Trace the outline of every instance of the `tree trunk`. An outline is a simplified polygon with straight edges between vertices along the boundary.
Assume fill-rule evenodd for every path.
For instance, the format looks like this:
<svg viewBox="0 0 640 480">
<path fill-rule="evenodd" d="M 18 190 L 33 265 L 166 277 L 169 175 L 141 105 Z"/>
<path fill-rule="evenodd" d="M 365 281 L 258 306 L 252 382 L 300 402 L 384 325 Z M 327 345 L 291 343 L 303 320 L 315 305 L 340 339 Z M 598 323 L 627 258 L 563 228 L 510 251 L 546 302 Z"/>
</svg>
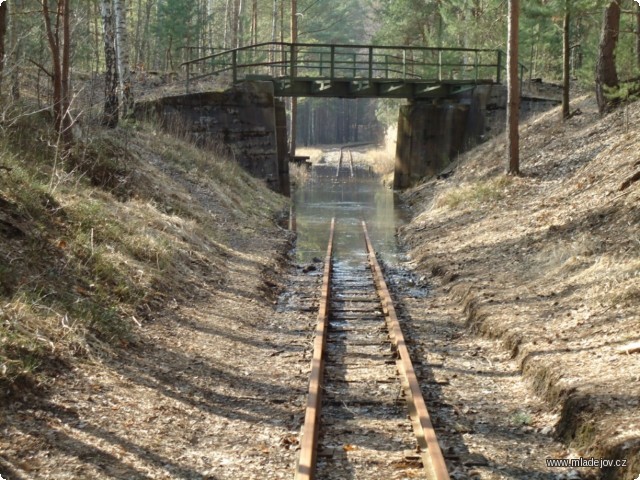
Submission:
<svg viewBox="0 0 640 480">
<path fill-rule="evenodd" d="M 120 88 L 120 99 L 122 106 L 122 117 L 127 118 L 133 113 L 134 105 L 133 93 L 131 86 L 131 79 L 129 61 L 129 54 L 126 15 L 126 9 L 125 0 L 114 0 L 115 8 L 116 53 L 117 57 L 118 76 Z"/>
<path fill-rule="evenodd" d="M 21 86 L 20 82 L 21 78 L 21 66 L 20 62 L 22 51 L 20 37 L 20 32 L 21 26 L 18 15 L 10 15 L 9 22 L 10 37 L 11 79 L 11 96 L 14 101 L 19 100 L 21 95 Z M 42 36 L 40 38 L 40 51 L 44 54 L 45 48 Z M 8 60 L 5 57 L 5 66 Z M 15 3 L 14 8 L 18 6 Z M 38 81 L 38 89 L 39 87 L 39 79 Z M 37 71 L 40 73 L 40 69 Z M 51 79 L 50 75 L 48 78 Z"/>
<path fill-rule="evenodd" d="M 234 48 L 238 48 L 244 46 L 244 29 L 243 18 L 244 0 L 238 0 L 238 4 L 237 27 L 237 40 L 236 44 Z"/>
<path fill-rule="evenodd" d="M 295 157 L 296 147 L 297 121 L 297 98 L 293 97 L 291 100 L 291 129 L 290 152 L 291 159 Z M 291 0 L 291 43 L 295 44 L 297 41 L 297 0 Z M 294 77 L 296 74 L 296 70 L 295 66 L 296 62 L 296 53 L 295 48 L 293 48 L 291 58 L 291 73 Z"/>
<path fill-rule="evenodd" d="M 4 75 L 5 55 L 5 40 L 7 31 L 8 17 L 8 4 L 6 1 L 0 5 L 0 97 L 2 93 L 3 79 Z"/>
<path fill-rule="evenodd" d="M 277 41 L 277 23 L 278 15 L 277 0 L 273 0 L 272 11 L 272 21 L 271 38 L 271 42 L 274 43 Z M 269 50 L 269 63 L 275 63 L 277 53 L 275 49 L 275 45 L 272 45 Z M 271 67 L 271 73 L 273 77 L 277 74 L 275 65 Z"/>
<path fill-rule="evenodd" d="M 232 16 L 231 29 L 231 48 L 234 49 L 238 47 L 239 37 L 239 27 L 241 8 L 241 4 L 242 0 L 234 0 Z"/>
<path fill-rule="evenodd" d="M 252 14 L 251 37 L 251 43 L 255 45 L 258 43 L 258 0 L 252 0 Z"/>
<path fill-rule="evenodd" d="M 229 32 L 229 19 L 230 11 L 229 13 L 230 5 L 230 1 L 232 0 L 226 0 L 225 4 L 224 23 L 223 44 L 223 48 L 226 49 L 228 48 Z"/>
<path fill-rule="evenodd" d="M 640 4 L 636 4 L 636 12 L 635 16 L 636 22 L 636 34 L 635 42 L 636 64 L 639 69 L 640 67 Z"/>
<path fill-rule="evenodd" d="M 141 36 L 141 31 L 142 27 L 141 24 L 143 20 L 142 7 L 142 0 L 137 0 L 137 7 L 136 22 L 134 38 L 134 69 L 137 69 L 140 63 L 141 56 L 141 45 L 142 41 Z"/>
<path fill-rule="evenodd" d="M 67 145 L 71 143 L 72 137 L 71 126 L 72 128 L 71 107 L 71 80 L 70 76 L 71 66 L 71 28 L 70 21 L 71 17 L 70 4 L 70 0 L 58 0 L 63 6 L 62 16 L 63 30 L 62 59 L 61 72 L 62 73 L 61 82 L 61 131 L 63 140 Z"/>
<path fill-rule="evenodd" d="M 508 97 L 507 102 L 508 162 L 508 174 L 513 175 L 519 175 L 520 171 L 519 158 L 519 108 L 520 104 L 518 70 L 518 36 L 519 14 L 519 0 L 509 0 L 508 5 L 508 37 L 507 60 L 508 69 L 507 76 Z"/>
<path fill-rule="evenodd" d="M 116 64 L 115 33 L 113 12 L 111 0 L 101 0 L 101 11 L 103 23 L 103 32 L 105 56 L 105 101 L 104 108 L 103 125 L 113 128 L 117 126 L 118 122 L 118 98 L 117 94 L 118 78 Z"/>
<path fill-rule="evenodd" d="M 207 5 L 207 23 L 208 27 L 207 40 L 207 49 L 208 47 L 207 53 L 212 55 L 214 44 L 215 44 L 214 39 L 214 0 L 208 0 Z"/>
<path fill-rule="evenodd" d="M 285 0 L 280 0 L 280 42 L 284 44 L 284 6 Z M 281 51 L 281 59 L 280 57 L 281 65 L 281 73 L 283 76 L 286 72 L 285 63 L 285 48 L 282 44 Z"/>
<path fill-rule="evenodd" d="M 565 10 L 563 24 L 563 86 L 562 107 L 562 111 L 561 115 L 563 120 L 569 118 L 570 112 L 570 51 L 570 12 L 571 4 L 570 0 L 565 0 Z"/>
<path fill-rule="evenodd" d="M 71 134 L 70 95 L 70 17 L 69 0 L 58 0 L 54 15 L 56 24 L 52 24 L 51 11 L 49 7 L 49 0 L 44 0 L 42 4 L 42 10 L 45 26 L 45 30 L 52 58 L 53 102 L 54 124 L 64 145 L 70 145 L 72 138 Z"/>
<path fill-rule="evenodd" d="M 596 97 L 600 114 L 604 113 L 608 110 L 609 102 L 607 98 L 608 90 L 616 88 L 619 83 L 616 69 L 615 56 L 615 50 L 619 34 L 620 14 L 620 4 L 615 0 L 610 2 L 605 10 L 599 48 L 599 52 L 596 67 Z"/>
<path fill-rule="evenodd" d="M 146 6 L 145 16 L 145 20 L 142 38 L 141 43 L 141 61 L 144 65 L 145 69 L 149 69 L 152 61 L 151 56 L 151 47 L 149 39 L 150 35 L 150 22 L 152 10 L 154 5 L 153 1 L 149 0 Z"/>
</svg>

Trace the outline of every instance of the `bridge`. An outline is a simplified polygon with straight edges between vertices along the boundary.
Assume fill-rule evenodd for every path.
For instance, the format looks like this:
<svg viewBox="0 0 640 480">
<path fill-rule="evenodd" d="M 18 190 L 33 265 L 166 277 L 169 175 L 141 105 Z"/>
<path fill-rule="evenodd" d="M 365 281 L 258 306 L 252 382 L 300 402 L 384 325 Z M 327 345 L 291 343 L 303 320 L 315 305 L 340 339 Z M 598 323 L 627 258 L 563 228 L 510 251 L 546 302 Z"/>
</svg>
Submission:
<svg viewBox="0 0 640 480">
<path fill-rule="evenodd" d="M 417 99 L 424 98 L 442 98 L 469 90 L 478 85 L 500 84 L 504 67 L 502 50 L 488 49 L 446 48 L 430 48 L 424 47 L 266 42 L 223 51 L 185 62 L 187 94 L 195 81 L 222 74 L 229 75 L 234 84 L 244 81 L 268 81 L 273 83 L 275 96 L 280 97 L 395 98 Z"/>
</svg>

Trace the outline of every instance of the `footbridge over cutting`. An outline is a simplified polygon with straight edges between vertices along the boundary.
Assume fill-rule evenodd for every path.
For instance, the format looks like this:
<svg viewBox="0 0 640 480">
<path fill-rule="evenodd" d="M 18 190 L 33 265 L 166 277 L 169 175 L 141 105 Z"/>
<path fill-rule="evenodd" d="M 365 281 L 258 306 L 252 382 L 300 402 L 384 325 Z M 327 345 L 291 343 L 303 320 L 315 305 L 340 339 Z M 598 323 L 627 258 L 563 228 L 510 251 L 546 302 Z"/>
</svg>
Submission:
<svg viewBox="0 0 640 480">
<path fill-rule="evenodd" d="M 137 115 L 155 116 L 169 129 L 188 133 L 198 145 L 224 145 L 229 155 L 255 176 L 263 179 L 275 190 L 287 194 L 289 190 L 288 159 L 296 154 L 288 151 L 285 107 L 282 97 L 390 98 L 410 100 L 409 104 L 400 107 L 394 186 L 402 189 L 444 169 L 455 156 L 473 144 L 485 131 L 484 119 L 488 97 L 502 81 L 504 54 L 499 50 L 394 46 L 317 44 L 268 42 L 218 52 L 185 62 L 187 94 L 161 98 L 137 104 Z M 223 92 L 212 91 L 208 80 L 217 75 L 235 86 Z"/>
<path fill-rule="evenodd" d="M 394 98 L 418 99 L 448 97 L 481 85 L 499 84 L 504 67 L 502 51 L 490 49 L 446 48 L 429 48 L 425 47 L 268 42 L 223 51 L 189 61 L 182 65 L 187 71 L 187 93 L 194 82 L 211 76 L 228 75 L 235 84 L 245 81 L 267 81 L 273 83 L 275 96 L 282 97 Z"/>
</svg>

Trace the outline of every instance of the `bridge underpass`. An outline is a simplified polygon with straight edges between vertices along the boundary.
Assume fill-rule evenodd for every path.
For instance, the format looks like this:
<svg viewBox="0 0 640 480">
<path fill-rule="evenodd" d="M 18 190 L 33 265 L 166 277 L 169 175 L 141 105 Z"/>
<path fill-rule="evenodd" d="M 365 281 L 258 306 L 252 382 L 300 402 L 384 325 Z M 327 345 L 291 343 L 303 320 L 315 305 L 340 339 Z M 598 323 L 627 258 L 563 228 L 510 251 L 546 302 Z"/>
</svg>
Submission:
<svg viewBox="0 0 640 480">
<path fill-rule="evenodd" d="M 223 51 L 188 61 L 182 65 L 186 71 L 186 95 L 165 98 L 154 102 L 152 109 L 163 117 L 163 123 L 189 130 L 199 144 L 220 142 L 229 146 L 230 154 L 256 176 L 266 179 L 273 189 L 288 194 L 288 153 L 286 149 L 286 119 L 282 97 L 350 98 L 388 98 L 408 100 L 410 104 L 400 107 L 394 188 L 405 188 L 444 169 L 453 157 L 473 143 L 484 132 L 483 113 L 487 97 L 494 85 L 500 85 L 504 68 L 501 50 L 395 46 L 316 44 L 269 42 Z M 203 92 L 208 80 L 215 78 L 236 86 L 227 92 Z"/>
</svg>

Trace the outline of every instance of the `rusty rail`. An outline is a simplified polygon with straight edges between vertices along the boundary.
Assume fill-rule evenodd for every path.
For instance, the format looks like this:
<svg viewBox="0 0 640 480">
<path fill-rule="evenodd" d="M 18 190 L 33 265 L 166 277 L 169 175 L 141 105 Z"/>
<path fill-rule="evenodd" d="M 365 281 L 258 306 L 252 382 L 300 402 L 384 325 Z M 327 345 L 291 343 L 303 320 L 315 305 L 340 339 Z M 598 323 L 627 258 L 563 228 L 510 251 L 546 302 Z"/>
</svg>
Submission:
<svg viewBox="0 0 640 480">
<path fill-rule="evenodd" d="M 321 296 L 318 314 L 318 321 L 316 326 L 308 397 L 302 436 L 300 454 L 295 476 L 295 480 L 313 480 L 316 466 L 317 454 L 317 443 L 319 431 L 322 400 L 322 387 L 324 371 L 326 337 L 329 315 L 333 243 L 335 227 L 335 219 L 332 219 L 331 223 L 329 240 L 325 260 Z"/>
<path fill-rule="evenodd" d="M 421 449 L 421 453 L 428 480 L 450 480 L 441 449 L 438 443 L 436 436 L 409 353 L 393 304 L 389 291 L 369 237 L 365 221 L 362 222 L 367 250 L 377 288 L 386 318 L 390 336 L 399 356 L 397 363 L 398 369 L 406 381 L 408 395 L 407 400 L 416 438 Z"/>
<path fill-rule="evenodd" d="M 343 145 L 340 149 L 340 154 L 338 164 L 336 171 L 336 178 L 340 177 L 341 171 L 345 162 L 346 164 L 346 155 L 344 152 L 346 148 L 347 153 L 348 151 L 349 159 L 350 176 L 354 178 L 354 170 L 352 153 L 351 148 Z"/>
<path fill-rule="evenodd" d="M 386 320 L 388 332 L 398 357 L 396 363 L 407 394 L 407 401 L 414 432 L 420 451 L 427 480 L 450 480 L 446 466 L 415 372 L 387 285 L 370 240 L 366 224 L 363 220 L 362 224 L 368 257 L 376 288 Z M 312 480 L 316 479 L 317 448 L 321 419 L 322 397 L 324 374 L 326 341 L 330 313 L 333 243 L 336 220 L 332 218 L 324 270 L 317 325 L 315 330 L 314 345 L 306 412 L 301 441 L 301 448 L 295 474 L 295 480 Z"/>
<path fill-rule="evenodd" d="M 352 151 L 349 147 L 348 149 L 349 154 L 350 170 L 350 176 L 353 177 L 354 177 L 354 169 L 353 160 Z"/>
</svg>

